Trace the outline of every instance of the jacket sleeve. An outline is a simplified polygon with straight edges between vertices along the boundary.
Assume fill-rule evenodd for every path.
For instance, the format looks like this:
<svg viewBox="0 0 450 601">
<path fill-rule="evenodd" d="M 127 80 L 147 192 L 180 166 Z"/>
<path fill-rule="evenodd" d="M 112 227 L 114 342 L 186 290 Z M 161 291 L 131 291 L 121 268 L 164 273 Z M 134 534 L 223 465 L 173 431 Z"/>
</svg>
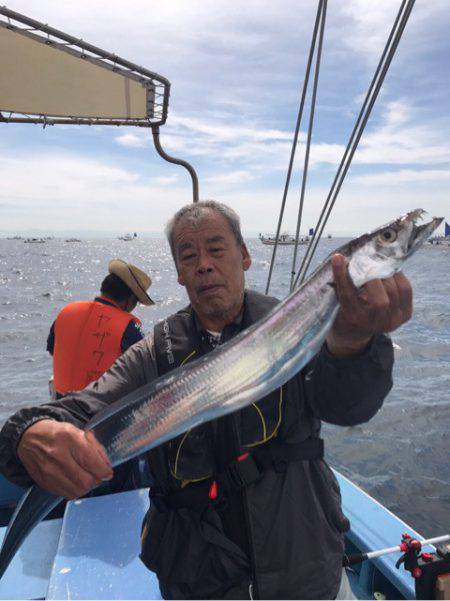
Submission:
<svg viewBox="0 0 450 601">
<path fill-rule="evenodd" d="M 351 426 L 365 422 L 372 418 L 381 407 L 385 398 L 392 387 L 393 347 L 391 340 L 388 336 L 382 334 L 374 337 L 369 347 L 360 355 L 348 358 L 337 358 L 331 355 L 324 344 L 321 350 L 315 358 L 302 372 L 307 401 L 315 416 L 319 419 L 336 425 Z"/>
<path fill-rule="evenodd" d="M 92 383 L 83 390 L 78 392 L 69 393 L 61 399 L 40 405 L 21 409 L 6 421 L 0 433 L 0 472 L 9 479 L 20 485 L 28 486 L 31 482 L 17 455 L 16 449 L 21 437 L 25 430 L 38 421 L 45 419 L 53 419 L 58 421 L 71 423 L 79 428 L 83 428 L 90 418 L 103 408 L 157 377 L 157 370 L 152 336 L 148 336 L 140 342 L 134 345 L 115 362 L 113 366 L 96 381 Z"/>
<path fill-rule="evenodd" d="M 144 334 L 142 329 L 141 324 L 136 321 L 130 321 L 123 334 L 121 342 L 121 349 L 122 353 L 124 352 L 134 344 L 138 342 L 144 338 Z"/>
<path fill-rule="evenodd" d="M 51 355 L 53 355 L 54 351 L 55 339 L 55 322 L 53 322 L 48 335 L 46 349 L 50 354 Z"/>
</svg>

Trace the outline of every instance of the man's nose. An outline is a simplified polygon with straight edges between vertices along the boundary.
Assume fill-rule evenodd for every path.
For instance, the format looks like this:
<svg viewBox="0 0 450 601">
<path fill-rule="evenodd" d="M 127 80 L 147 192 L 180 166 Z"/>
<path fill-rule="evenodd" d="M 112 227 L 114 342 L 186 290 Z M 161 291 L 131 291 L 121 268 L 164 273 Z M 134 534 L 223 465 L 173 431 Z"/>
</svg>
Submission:
<svg viewBox="0 0 450 601">
<path fill-rule="evenodd" d="M 213 271 L 212 261 L 211 260 L 207 253 L 200 253 L 197 268 L 198 273 L 201 274 Z"/>
</svg>

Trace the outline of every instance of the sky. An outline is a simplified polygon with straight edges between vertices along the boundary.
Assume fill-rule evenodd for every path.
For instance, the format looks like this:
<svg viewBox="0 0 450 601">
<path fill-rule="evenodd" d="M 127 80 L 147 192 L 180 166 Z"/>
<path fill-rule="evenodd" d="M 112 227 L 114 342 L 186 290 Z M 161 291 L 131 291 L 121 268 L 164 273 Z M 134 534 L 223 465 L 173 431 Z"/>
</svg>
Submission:
<svg viewBox="0 0 450 601">
<path fill-rule="evenodd" d="M 7 0 L 8 8 L 48 24 L 163 75 L 172 82 L 168 121 L 161 129 L 161 142 L 166 152 L 189 161 L 198 172 L 201 198 L 226 202 L 240 214 L 244 233 L 273 232 L 277 222 L 317 4 L 311 0 L 167 0 L 163 3 L 152 0 L 79 0 L 70 3 L 57 0 Z M 0 124 L 0 231 L 16 233 L 34 229 L 44 232 L 161 232 L 174 211 L 191 200 L 191 183 L 186 170 L 163 161 L 154 149 L 150 130 L 128 127 L 52 126 Z M 450 90 L 449 67 L 450 49 L 448 0 L 417 1 L 325 231 L 337 236 L 363 233 L 417 207 L 450 220 Z M 329 0 L 306 193 L 302 234 L 316 223 L 400 4 L 400 0 Z M 295 232 L 308 117 L 305 112 L 283 230 Z"/>
</svg>

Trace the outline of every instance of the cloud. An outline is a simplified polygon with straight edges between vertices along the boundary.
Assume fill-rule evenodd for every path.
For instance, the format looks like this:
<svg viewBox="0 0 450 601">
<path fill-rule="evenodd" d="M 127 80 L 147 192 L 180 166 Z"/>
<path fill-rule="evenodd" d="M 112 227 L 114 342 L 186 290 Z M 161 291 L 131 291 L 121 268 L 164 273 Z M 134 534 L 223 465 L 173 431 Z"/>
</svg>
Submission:
<svg viewBox="0 0 450 601">
<path fill-rule="evenodd" d="M 171 175 L 173 176 L 168 176 L 154 177 L 150 180 L 153 185 L 162 186 L 170 186 L 178 182 L 180 180 L 179 179 L 178 175 Z"/>
<path fill-rule="evenodd" d="M 161 129 L 161 144 L 168 153 L 186 159 L 199 171 L 201 195 L 212 195 L 250 207 L 251 218 L 270 224 L 270 214 L 276 213 L 291 148 L 292 135 L 316 7 L 313 3 L 288 0 L 278 3 L 262 0 L 221 0 L 173 0 L 156 6 L 146 0 L 133 0 L 133 10 L 119 0 L 80 0 L 75 4 L 45 0 L 14 0 L 14 9 L 163 74 L 172 81 L 168 123 Z M 151 132 L 134 129 L 89 128 L 89 135 L 81 128 L 53 128 L 45 130 L 53 148 L 72 148 L 74 154 L 42 152 L 42 142 L 12 125 L 0 140 L 4 155 L 0 169 L 3 185 L 0 199 L 30 208 L 34 219 L 47 223 L 62 213 L 83 225 L 109 207 L 108 219 L 121 222 L 123 207 L 127 205 L 127 220 L 134 220 L 151 197 L 155 211 L 154 228 L 164 221 L 162 215 L 190 199 L 190 183 L 185 174 L 156 157 L 150 165 Z M 431 3 L 416 3 L 398 51 L 358 149 L 341 195 L 348 229 L 365 217 L 344 205 L 347 193 L 358 202 L 358 194 L 374 206 L 380 189 L 393 207 L 398 196 L 410 209 L 409 201 L 424 193 L 428 181 L 437 203 L 449 192 L 448 180 L 441 174 L 450 162 L 448 82 L 442 78 L 448 53 L 449 12 L 446 0 L 435 0 Z M 329 4 L 306 201 L 321 204 L 342 155 L 362 98 L 388 34 L 399 4 L 384 0 L 367 8 L 367 0 L 350 0 Z M 307 117 L 306 111 L 294 170 L 297 181 L 302 171 Z M 435 190 L 438 177 L 442 189 Z"/>
<path fill-rule="evenodd" d="M 130 133 L 126 133 L 116 137 L 115 140 L 121 145 L 127 147 L 144 147 L 148 145 L 148 139 L 142 136 Z"/>
<path fill-rule="evenodd" d="M 379 0 L 368 7 L 367 0 L 352 0 L 339 3 L 338 8 L 344 21 L 349 35 L 342 36 L 342 42 L 350 49 L 365 57 L 370 64 L 378 60 L 385 45 L 400 7 L 400 2 L 392 2 L 392 0 Z M 429 39 L 431 43 L 435 29 L 448 21 L 448 4 L 446 0 L 433 0 L 433 3 L 415 3 L 401 40 L 395 61 L 410 61 L 411 55 L 418 52 L 417 44 L 421 42 L 426 44 Z"/>
<path fill-rule="evenodd" d="M 213 184 L 214 186 L 231 185 L 237 185 L 254 180 L 254 176 L 251 172 L 242 170 L 226 173 L 220 174 L 216 174 L 204 180 L 206 184 Z"/>
<path fill-rule="evenodd" d="M 403 186 L 410 183 L 421 184 L 428 186 L 434 184 L 441 186 L 445 182 L 450 183 L 450 171 L 446 170 L 402 170 L 356 176 L 351 177 L 351 182 L 371 186 L 384 186 L 388 187 L 395 186 Z"/>
<path fill-rule="evenodd" d="M 15 159 L 0 155 L 0 177 L 3 183 L 0 195 L 1 213 L 8 216 L 8 230 L 20 230 L 32 227 L 43 227 L 49 230 L 68 229 L 118 231 L 161 231 L 171 215 L 191 198 L 190 182 L 181 178 L 175 185 L 157 178 L 145 177 L 131 170 L 112 167 L 107 163 L 74 156 L 51 155 L 36 157 L 31 154 Z M 345 183 L 327 229 L 336 235 L 342 233 L 360 232 L 383 223 L 404 212 L 420 206 L 435 214 L 448 213 L 448 185 L 433 187 L 433 196 L 428 195 L 426 187 L 413 186 L 383 185 L 383 181 L 355 182 L 350 179 Z M 201 182 L 201 197 L 211 197 L 229 204 L 241 215 L 244 230 L 253 232 L 274 230 L 281 197 L 281 188 L 268 183 L 264 189 L 244 189 L 238 184 L 252 177 L 243 170 L 223 174 L 223 178 L 211 179 L 207 195 Z M 304 218 L 304 229 L 315 224 L 328 191 L 323 185 L 317 185 L 307 190 Z M 288 201 L 284 227 L 292 231 L 295 227 L 297 210 L 297 197 Z M 449 179 L 443 179 L 441 183 L 446 184 Z"/>
<path fill-rule="evenodd" d="M 400 5 L 390 0 L 380 0 L 376 3 L 371 3 L 369 10 L 366 0 L 354 0 L 351 2 L 344 2 L 339 4 L 339 8 L 343 18 L 347 23 L 347 30 L 349 35 L 342 36 L 342 40 L 345 45 L 352 50 L 356 51 L 371 62 L 380 57 L 397 13 Z"/>
<path fill-rule="evenodd" d="M 171 120 L 171 127 L 180 127 L 189 130 L 193 130 L 200 134 L 213 138 L 219 142 L 226 142 L 240 140 L 265 141 L 292 140 L 292 133 L 287 131 L 279 130 L 263 127 L 260 124 L 256 124 L 251 127 L 243 123 L 239 123 L 235 125 L 225 124 L 221 124 L 217 122 L 206 121 L 199 118 L 185 117 L 174 115 Z"/>
<path fill-rule="evenodd" d="M 186 144 L 190 143 L 191 134 L 195 133 L 196 139 L 207 141 L 216 145 L 238 143 L 242 141 L 264 142 L 292 140 L 293 134 L 288 131 L 269 129 L 255 123 L 252 128 L 247 124 L 221 124 L 218 119 L 203 119 L 194 117 L 171 115 L 170 122 L 161 131 L 167 143 L 173 148 L 181 149 L 182 140 L 187 140 Z M 114 139 L 121 145 L 139 147 L 144 146 L 150 143 L 151 135 L 139 132 L 122 134 Z M 300 133 L 300 139 L 304 139 L 305 135 Z"/>
<path fill-rule="evenodd" d="M 245 166 L 247 175 L 251 174 L 254 179 L 268 171 L 286 171 L 291 149 L 293 133 L 285 130 L 266 128 L 260 123 L 228 125 L 214 119 L 173 115 L 170 125 L 162 129 L 161 140 L 168 152 L 178 155 L 209 158 L 212 164 L 240 173 L 238 166 Z M 404 165 L 408 164 L 435 165 L 450 162 L 450 145 L 445 132 L 447 128 L 442 120 L 430 120 L 425 124 L 418 124 L 419 117 L 413 104 L 406 98 L 384 103 L 379 109 L 380 117 L 373 116 L 363 135 L 353 160 L 354 165 Z M 345 145 L 317 140 L 311 146 L 310 165 L 312 169 L 322 165 L 336 167 L 340 162 L 345 150 Z M 139 132 L 135 134 L 128 133 L 115 138 L 122 145 L 139 147 L 151 144 L 149 134 Z M 298 169 L 302 170 L 305 147 L 305 132 L 300 134 L 297 152 Z"/>
<path fill-rule="evenodd" d="M 420 121 L 420 111 L 415 110 L 413 104 L 405 100 L 396 100 L 398 101 L 385 103 L 383 107 L 385 113 L 380 126 L 372 126 L 364 135 L 360 146 L 355 157 L 355 162 L 362 164 L 422 164 L 426 165 L 439 164 L 450 162 L 450 145 L 447 134 L 450 119 L 432 118 L 425 123 Z"/>
<path fill-rule="evenodd" d="M 0 202 L 8 206 L 10 223 L 20 228 L 37 226 L 62 229 L 73 228 L 105 230 L 128 228 L 141 230 L 145 223 L 149 223 L 151 232 L 161 228 L 172 212 L 190 199 L 189 181 L 174 187 L 178 176 L 148 178 L 132 170 L 114 167 L 100 160 L 93 160 L 74 155 L 49 154 L 45 156 L 29 154 L 16 159 L 6 156 L 0 156 L 0 178 L 3 182 L 0 193 Z"/>
</svg>

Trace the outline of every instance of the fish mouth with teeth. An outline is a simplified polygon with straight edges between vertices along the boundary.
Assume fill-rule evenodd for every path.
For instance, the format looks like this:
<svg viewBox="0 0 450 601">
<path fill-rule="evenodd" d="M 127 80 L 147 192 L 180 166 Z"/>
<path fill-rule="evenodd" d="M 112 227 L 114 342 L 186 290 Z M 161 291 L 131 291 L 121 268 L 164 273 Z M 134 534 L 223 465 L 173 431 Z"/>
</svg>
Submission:
<svg viewBox="0 0 450 601">
<path fill-rule="evenodd" d="M 429 237 L 434 230 L 440 225 L 443 220 L 443 217 L 433 217 L 428 222 L 418 225 L 418 220 L 424 220 L 428 214 L 423 209 L 418 209 L 407 214 L 406 219 L 409 219 L 412 223 L 412 231 L 409 240 L 407 257 L 414 253 L 416 249 L 420 246 L 425 239 Z"/>
</svg>

